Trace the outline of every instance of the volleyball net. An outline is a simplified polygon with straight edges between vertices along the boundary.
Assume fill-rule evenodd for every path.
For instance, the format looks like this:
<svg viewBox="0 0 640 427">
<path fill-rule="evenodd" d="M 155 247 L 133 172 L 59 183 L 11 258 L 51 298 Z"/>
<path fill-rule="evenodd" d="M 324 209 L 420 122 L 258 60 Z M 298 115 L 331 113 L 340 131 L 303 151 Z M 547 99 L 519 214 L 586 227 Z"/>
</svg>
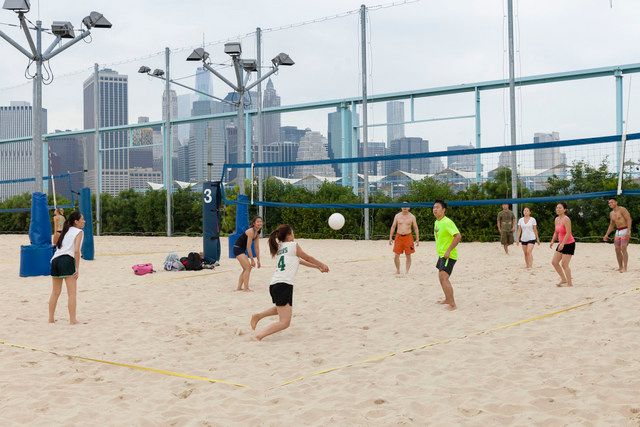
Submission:
<svg viewBox="0 0 640 427">
<path fill-rule="evenodd" d="M 280 222 L 294 223 L 308 231 L 308 236 L 357 237 L 363 235 L 364 215 L 369 214 L 372 237 L 388 237 L 388 226 L 399 207 L 430 208 L 436 199 L 446 199 L 452 216 L 470 222 L 473 227 L 472 239 L 491 240 L 495 223 L 495 211 L 501 203 L 517 204 L 520 212 L 525 205 L 552 220 L 554 203 L 568 201 L 584 235 L 597 236 L 596 231 L 608 225 L 607 204 L 602 199 L 617 197 L 635 209 L 640 193 L 640 133 L 566 140 L 555 140 L 554 134 L 546 134 L 547 142 L 540 136 L 535 143 L 481 148 L 457 146 L 445 151 L 428 152 L 428 147 L 406 138 L 393 146 L 399 154 L 333 159 L 225 164 L 222 180 L 230 173 L 237 177 L 227 183 L 222 201 L 229 205 L 245 204 L 255 213 L 261 205 L 267 223 L 273 226 Z M 326 218 L 334 211 L 342 212 L 347 219 L 347 226 L 343 232 L 335 232 L 326 227 Z M 258 199 L 257 176 L 261 168 L 265 177 L 263 201 Z M 246 198 L 237 198 L 239 179 L 245 175 Z M 429 209 L 415 209 L 416 216 L 426 219 L 431 213 Z M 513 193 L 511 170 L 515 162 L 517 192 Z M 322 147 L 305 147 L 304 139 L 298 149 L 316 152 Z M 369 203 L 364 203 L 365 178 L 368 182 Z"/>
</svg>

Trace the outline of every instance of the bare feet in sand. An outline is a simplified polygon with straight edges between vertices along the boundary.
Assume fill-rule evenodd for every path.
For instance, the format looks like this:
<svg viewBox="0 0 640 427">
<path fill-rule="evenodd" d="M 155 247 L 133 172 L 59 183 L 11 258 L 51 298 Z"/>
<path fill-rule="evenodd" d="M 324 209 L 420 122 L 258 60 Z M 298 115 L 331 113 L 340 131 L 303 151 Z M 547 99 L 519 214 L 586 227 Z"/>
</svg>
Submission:
<svg viewBox="0 0 640 427">
<path fill-rule="evenodd" d="M 258 314 L 253 314 L 251 317 L 250 321 L 250 325 L 252 330 L 255 330 L 258 322 L 261 320 Z"/>
</svg>

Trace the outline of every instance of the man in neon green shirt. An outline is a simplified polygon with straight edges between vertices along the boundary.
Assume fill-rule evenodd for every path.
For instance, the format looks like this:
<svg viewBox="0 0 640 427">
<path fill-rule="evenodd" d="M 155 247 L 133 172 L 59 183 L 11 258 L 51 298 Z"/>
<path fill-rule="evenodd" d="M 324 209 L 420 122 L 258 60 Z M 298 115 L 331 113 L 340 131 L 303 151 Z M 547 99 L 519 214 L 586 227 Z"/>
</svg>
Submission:
<svg viewBox="0 0 640 427">
<path fill-rule="evenodd" d="M 457 260 L 457 249 L 456 247 L 461 240 L 461 234 L 453 221 L 445 215 L 447 207 L 446 203 L 442 200 L 435 200 L 433 207 L 433 213 L 436 218 L 434 225 L 434 234 L 436 242 L 436 248 L 438 256 L 436 267 L 439 271 L 439 280 L 445 296 L 443 300 L 437 302 L 445 305 L 446 309 L 453 310 L 457 308 L 455 303 L 453 289 L 449 279 L 454 266 Z"/>
</svg>

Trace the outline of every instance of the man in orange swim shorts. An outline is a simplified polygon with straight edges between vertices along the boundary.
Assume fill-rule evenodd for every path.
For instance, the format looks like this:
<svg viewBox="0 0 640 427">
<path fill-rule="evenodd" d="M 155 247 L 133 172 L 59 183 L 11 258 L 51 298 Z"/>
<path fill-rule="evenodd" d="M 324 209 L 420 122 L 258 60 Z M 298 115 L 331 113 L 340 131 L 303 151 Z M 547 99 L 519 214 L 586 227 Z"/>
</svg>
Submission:
<svg viewBox="0 0 640 427">
<path fill-rule="evenodd" d="M 411 256 L 415 251 L 415 246 L 419 246 L 419 230 L 417 225 L 416 218 L 413 214 L 409 212 L 409 206 L 401 208 L 401 212 L 395 215 L 390 231 L 389 245 L 393 245 L 393 251 L 395 255 L 394 260 L 396 270 L 396 274 L 400 275 L 400 256 L 403 252 L 406 257 L 406 265 L 405 270 L 408 274 L 411 264 Z M 415 243 L 412 234 L 412 226 L 415 231 Z M 397 231 L 394 243 L 394 231 Z"/>
</svg>

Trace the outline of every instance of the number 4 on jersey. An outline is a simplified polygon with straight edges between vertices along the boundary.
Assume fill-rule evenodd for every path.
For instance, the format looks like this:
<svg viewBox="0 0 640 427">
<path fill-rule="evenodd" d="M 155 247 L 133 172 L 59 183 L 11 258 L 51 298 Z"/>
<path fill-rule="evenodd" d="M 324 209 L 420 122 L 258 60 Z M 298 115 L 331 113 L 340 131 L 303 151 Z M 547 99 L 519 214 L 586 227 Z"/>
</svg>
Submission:
<svg viewBox="0 0 640 427">
<path fill-rule="evenodd" d="M 280 270 L 280 271 L 284 271 L 285 270 L 285 266 L 284 255 L 281 255 L 277 264 L 277 268 L 281 269 Z"/>
</svg>

